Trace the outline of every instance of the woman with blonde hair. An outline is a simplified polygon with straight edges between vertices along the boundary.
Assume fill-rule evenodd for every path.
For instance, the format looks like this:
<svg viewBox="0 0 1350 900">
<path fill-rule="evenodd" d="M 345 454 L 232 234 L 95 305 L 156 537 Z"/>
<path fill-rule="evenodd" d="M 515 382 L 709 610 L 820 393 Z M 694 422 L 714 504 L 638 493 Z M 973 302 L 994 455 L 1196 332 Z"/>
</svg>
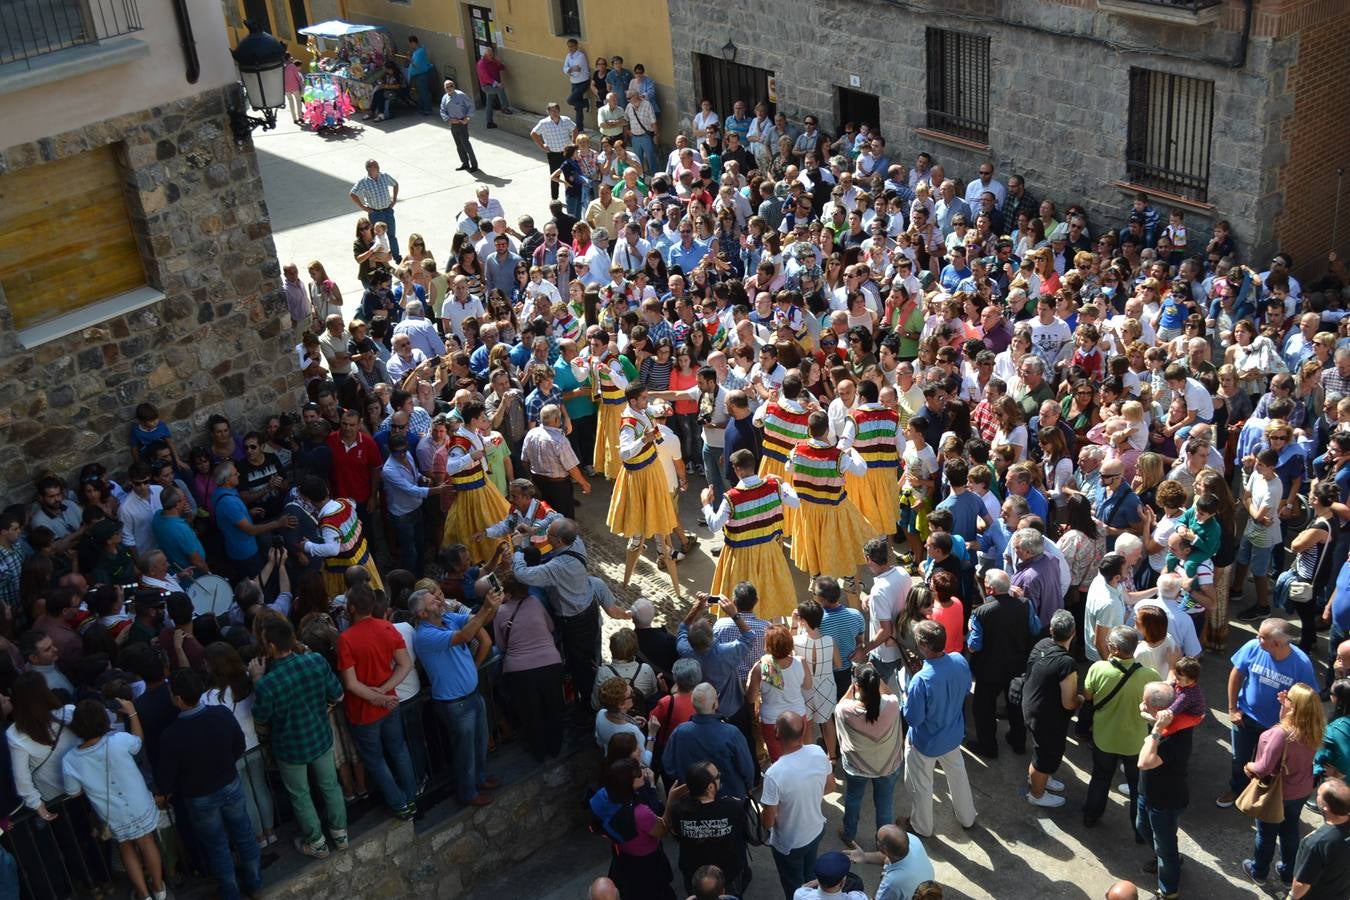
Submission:
<svg viewBox="0 0 1350 900">
<path fill-rule="evenodd" d="M 311 311 L 317 330 L 322 328 L 329 314 L 338 310 L 342 304 L 342 293 L 336 284 L 327 274 L 324 266 L 319 260 L 313 260 L 307 268 L 311 279 L 308 289 Z"/>
<path fill-rule="evenodd" d="M 1283 821 L 1279 823 L 1257 821 L 1254 856 L 1242 861 L 1242 870 L 1254 881 L 1261 884 L 1267 879 L 1278 839 L 1282 859 L 1277 869 L 1282 880 L 1291 879 L 1299 841 L 1299 823 L 1302 806 L 1315 789 L 1313 777 L 1314 755 L 1321 747 L 1326 725 L 1321 701 L 1314 689 L 1298 682 L 1279 694 L 1280 720 L 1260 735 L 1254 759 L 1243 767 L 1247 777 L 1261 779 L 1277 777 L 1282 771 Z"/>
<path fill-rule="evenodd" d="M 1161 508 L 1156 499 L 1156 491 L 1159 484 L 1164 480 L 1166 472 L 1163 457 L 1151 450 L 1140 454 L 1136 461 L 1135 474 L 1131 486 L 1141 502 L 1149 507 L 1156 513 L 1161 513 Z"/>
</svg>

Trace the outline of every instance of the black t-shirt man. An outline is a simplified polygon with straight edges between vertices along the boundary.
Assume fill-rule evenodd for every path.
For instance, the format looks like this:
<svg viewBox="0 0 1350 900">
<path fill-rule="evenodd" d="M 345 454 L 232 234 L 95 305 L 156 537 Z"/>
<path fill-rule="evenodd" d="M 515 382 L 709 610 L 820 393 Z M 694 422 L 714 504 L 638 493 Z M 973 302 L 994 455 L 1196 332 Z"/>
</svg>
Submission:
<svg viewBox="0 0 1350 900">
<path fill-rule="evenodd" d="M 1161 810 L 1178 810 L 1186 808 L 1189 801 L 1188 776 L 1188 765 L 1193 747 L 1193 728 L 1187 728 L 1161 739 L 1156 749 L 1162 764 L 1154 768 L 1140 770 L 1139 793 L 1141 798 L 1146 798 L 1150 808 Z"/>
<path fill-rule="evenodd" d="M 239 490 L 242 495 L 259 489 L 263 491 L 256 504 L 263 507 L 267 518 L 274 517 L 279 513 L 284 498 L 281 493 L 268 488 L 268 482 L 273 476 L 285 476 L 285 470 L 278 457 L 274 453 L 264 452 L 262 462 L 256 465 L 250 462 L 247 457 L 238 464 L 240 480 Z"/>
<path fill-rule="evenodd" d="M 747 854 L 744 801 L 740 798 L 720 797 L 706 804 L 686 796 L 677 801 L 672 810 L 671 829 L 679 844 L 679 867 L 684 879 L 686 891 L 692 893 L 692 877 L 700 867 L 709 864 L 718 866 L 723 872 L 728 889 L 739 886 Z"/>
<path fill-rule="evenodd" d="M 1294 880 L 1312 886 L 1303 896 L 1303 900 L 1340 900 L 1350 895 L 1350 822 L 1335 825 L 1326 823 L 1303 839 L 1299 846 L 1294 867 Z"/>
</svg>

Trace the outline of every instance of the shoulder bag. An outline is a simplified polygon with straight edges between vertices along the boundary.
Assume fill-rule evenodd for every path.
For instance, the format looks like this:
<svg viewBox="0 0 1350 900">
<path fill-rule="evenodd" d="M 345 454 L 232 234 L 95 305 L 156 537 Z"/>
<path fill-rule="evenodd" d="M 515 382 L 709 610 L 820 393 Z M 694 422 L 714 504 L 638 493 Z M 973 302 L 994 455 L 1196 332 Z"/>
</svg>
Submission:
<svg viewBox="0 0 1350 900">
<path fill-rule="evenodd" d="M 1286 733 L 1286 750 L 1282 755 L 1280 765 L 1274 774 L 1263 778 L 1253 777 L 1247 786 L 1235 800 L 1235 806 L 1243 813 L 1262 822 L 1270 824 L 1279 824 L 1284 821 L 1283 778 L 1286 771 L 1287 743 L 1289 739 Z"/>
<path fill-rule="evenodd" d="M 1142 668 L 1142 664 L 1135 662 L 1128 669 L 1122 670 L 1124 674 L 1115 687 L 1103 698 L 1098 702 L 1094 702 L 1094 715 L 1099 714 L 1116 696 L 1123 688 L 1135 672 Z M 1116 666 L 1118 670 L 1120 666 Z"/>
</svg>

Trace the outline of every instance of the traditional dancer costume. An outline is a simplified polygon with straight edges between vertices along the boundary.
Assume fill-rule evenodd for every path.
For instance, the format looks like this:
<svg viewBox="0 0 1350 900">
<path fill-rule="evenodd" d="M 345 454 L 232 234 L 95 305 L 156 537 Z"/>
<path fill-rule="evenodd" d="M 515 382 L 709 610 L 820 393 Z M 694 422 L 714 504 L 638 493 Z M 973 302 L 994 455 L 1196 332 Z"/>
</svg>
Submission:
<svg viewBox="0 0 1350 900">
<path fill-rule="evenodd" d="M 762 456 L 758 468 L 758 475 L 762 478 L 776 477 L 781 481 L 787 481 L 786 468 L 789 456 L 797 445 L 809 437 L 808 422 L 810 413 L 804 405 L 797 400 L 781 397 L 763 405 L 754 415 L 754 424 L 763 428 Z M 784 510 L 783 534 L 792 538 L 796 534 L 797 510 L 789 507 Z"/>
<path fill-rule="evenodd" d="M 666 568 L 678 597 L 679 591 L 677 565 L 672 555 L 668 537 L 679 525 L 664 471 L 658 463 L 656 446 L 662 439 L 659 431 L 646 414 L 629 406 L 624 407 L 620 418 L 617 447 L 622 464 L 614 485 L 606 522 L 612 533 L 629 538 L 624 583 L 628 584 L 646 538 L 654 537 L 660 560 Z"/>
<path fill-rule="evenodd" d="M 446 462 L 446 473 L 456 492 L 456 500 L 447 513 L 443 534 L 443 544 L 464 543 L 467 547 L 472 564 L 480 565 L 490 559 L 503 539 L 491 537 L 476 541 L 471 537 L 497 524 L 510 514 L 511 508 L 496 486 L 489 481 L 484 470 L 484 441 L 471 428 L 463 427 L 451 440 Z"/>
<path fill-rule="evenodd" d="M 580 381 L 590 379 L 592 398 L 598 405 L 598 417 L 593 458 L 593 466 L 607 478 L 616 479 L 623 466 L 619 451 L 619 439 L 620 421 L 625 410 L 625 391 L 628 380 L 615 354 L 608 350 L 599 357 L 589 355 L 575 358 L 571 364 L 575 377 Z"/>
<path fill-rule="evenodd" d="M 868 471 L 867 465 L 855 449 L 843 449 L 813 438 L 797 445 L 790 456 L 788 466 L 792 486 L 801 503 L 791 549 L 791 558 L 797 568 L 812 576 L 827 575 L 842 579 L 852 578 L 866 561 L 861 548 L 874 535 L 870 524 L 855 505 L 847 502 L 846 476 L 865 477 Z"/>
<path fill-rule="evenodd" d="M 866 476 L 847 475 L 845 480 L 848 498 L 863 514 L 874 531 L 874 536 L 889 536 L 895 531 L 899 515 L 898 454 L 898 414 L 876 403 L 866 403 L 849 411 L 839 443 L 841 449 L 855 449 L 867 465 Z"/>
<path fill-rule="evenodd" d="M 359 566 L 369 571 L 372 588 L 383 589 L 382 580 L 367 546 L 355 503 L 348 499 L 328 499 L 318 513 L 319 536 L 322 542 L 302 541 L 306 555 L 323 560 L 321 570 L 327 594 L 331 599 L 345 592 L 347 588 L 345 577 L 346 570 L 352 566 Z"/>
<path fill-rule="evenodd" d="M 789 616 L 796 607 L 796 593 L 781 543 L 784 506 L 795 507 L 799 501 L 791 486 L 775 477 L 764 479 L 754 474 L 741 479 L 736 486 L 727 490 L 717 511 L 705 504 L 702 510 L 711 531 L 723 529 L 725 545 L 718 559 L 710 593 L 731 597 L 734 588 L 742 580 L 755 584 L 760 600 L 756 613 L 765 619 Z"/>
<path fill-rule="evenodd" d="M 542 556 L 554 550 L 548 539 L 548 528 L 555 521 L 564 517 L 541 499 L 533 498 L 524 511 L 519 510 L 512 503 L 510 513 L 503 520 L 487 528 L 486 533 L 489 538 L 498 539 L 510 539 L 520 525 L 527 525 L 530 530 L 529 543 L 538 549 Z"/>
</svg>

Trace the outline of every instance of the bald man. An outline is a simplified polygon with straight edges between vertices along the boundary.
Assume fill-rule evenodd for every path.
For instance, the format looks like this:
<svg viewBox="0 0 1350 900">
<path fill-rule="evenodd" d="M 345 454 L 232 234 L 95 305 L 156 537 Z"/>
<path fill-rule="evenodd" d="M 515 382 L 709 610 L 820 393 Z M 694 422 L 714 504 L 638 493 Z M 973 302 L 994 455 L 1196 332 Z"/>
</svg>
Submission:
<svg viewBox="0 0 1350 900">
<path fill-rule="evenodd" d="M 1139 900 L 1139 892 L 1137 886 L 1133 883 L 1127 880 L 1121 880 L 1113 884 L 1108 890 L 1105 895 L 1105 900 Z"/>
<path fill-rule="evenodd" d="M 620 900 L 618 889 L 612 880 L 606 877 L 601 877 L 594 880 L 591 884 L 588 893 L 588 900 Z"/>
</svg>

